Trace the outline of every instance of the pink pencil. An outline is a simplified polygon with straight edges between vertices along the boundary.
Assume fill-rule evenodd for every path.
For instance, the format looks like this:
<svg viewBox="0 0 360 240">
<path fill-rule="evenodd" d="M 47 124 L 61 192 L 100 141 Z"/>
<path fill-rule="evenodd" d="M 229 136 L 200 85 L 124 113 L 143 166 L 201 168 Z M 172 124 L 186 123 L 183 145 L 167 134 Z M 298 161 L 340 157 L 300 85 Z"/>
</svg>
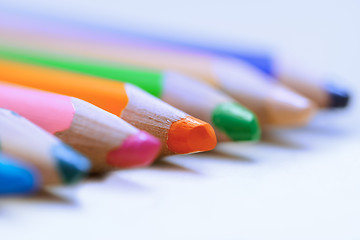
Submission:
<svg viewBox="0 0 360 240">
<path fill-rule="evenodd" d="M 90 159 L 93 165 L 92 172 L 99 172 L 109 170 L 115 167 L 126 167 L 145 166 L 151 164 L 158 155 L 161 145 L 159 140 L 153 136 L 132 126 L 118 117 L 82 100 L 76 98 L 8 84 L 0 82 L 0 107 L 8 109 L 16 112 L 58 137 L 66 143 L 85 155 Z"/>
</svg>

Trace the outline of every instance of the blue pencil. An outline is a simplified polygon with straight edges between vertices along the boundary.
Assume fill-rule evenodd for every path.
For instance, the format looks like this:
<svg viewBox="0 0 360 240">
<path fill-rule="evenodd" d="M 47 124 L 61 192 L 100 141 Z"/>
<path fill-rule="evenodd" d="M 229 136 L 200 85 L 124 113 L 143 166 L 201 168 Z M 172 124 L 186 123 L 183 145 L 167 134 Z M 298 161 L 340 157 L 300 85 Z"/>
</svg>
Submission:
<svg viewBox="0 0 360 240">
<path fill-rule="evenodd" d="M 1 153 L 0 154 L 0 195 L 28 194 L 33 192 L 37 190 L 40 186 L 39 175 L 37 171 L 32 167 Z"/>
</svg>

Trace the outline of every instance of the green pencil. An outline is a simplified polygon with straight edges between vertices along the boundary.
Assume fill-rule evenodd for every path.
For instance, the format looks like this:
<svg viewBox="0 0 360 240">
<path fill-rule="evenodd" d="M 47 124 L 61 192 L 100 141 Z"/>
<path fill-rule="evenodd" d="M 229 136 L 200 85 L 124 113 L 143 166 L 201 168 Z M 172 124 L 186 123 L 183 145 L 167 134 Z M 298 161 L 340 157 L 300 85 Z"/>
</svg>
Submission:
<svg viewBox="0 0 360 240">
<path fill-rule="evenodd" d="M 227 95 L 212 87 L 180 74 L 168 71 L 153 70 L 124 65 L 122 65 L 100 61 L 90 60 L 45 52 L 40 52 L 27 49 L 2 46 L 0 49 L 0 58 L 33 64 L 86 74 L 117 81 L 131 83 L 172 105 L 194 116 L 212 124 L 216 131 L 219 140 L 245 141 L 254 141 L 259 139 L 261 130 L 257 118 L 254 114 Z"/>
</svg>

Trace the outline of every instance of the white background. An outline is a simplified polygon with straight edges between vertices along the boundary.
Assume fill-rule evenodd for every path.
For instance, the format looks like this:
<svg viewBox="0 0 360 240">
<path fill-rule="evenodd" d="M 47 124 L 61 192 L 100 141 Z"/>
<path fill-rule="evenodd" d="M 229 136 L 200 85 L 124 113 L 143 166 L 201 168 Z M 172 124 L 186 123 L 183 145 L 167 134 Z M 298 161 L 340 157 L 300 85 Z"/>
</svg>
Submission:
<svg viewBox="0 0 360 240">
<path fill-rule="evenodd" d="M 342 239 L 360 240 L 360 115 L 356 96 L 360 91 L 360 1 L 279 1 L 272 0 L 232 1 L 157 1 L 65 0 L 59 1 L 13 0 L 1 3 L 81 18 L 94 19 L 110 25 L 124 25 L 159 31 L 171 31 L 179 34 L 218 40 L 234 44 L 245 43 L 269 47 L 283 58 L 296 59 L 307 67 L 331 74 L 350 87 L 355 96 L 349 109 L 342 111 L 319 113 L 309 126 L 301 129 L 272 131 L 266 134 L 265 140 L 258 144 L 222 144 L 214 152 L 187 156 L 170 157 L 149 168 L 121 171 L 99 178 L 95 178 L 71 188 L 61 188 L 29 198 L 6 198 L 0 200 L 0 239 L 165 239 Z"/>
</svg>

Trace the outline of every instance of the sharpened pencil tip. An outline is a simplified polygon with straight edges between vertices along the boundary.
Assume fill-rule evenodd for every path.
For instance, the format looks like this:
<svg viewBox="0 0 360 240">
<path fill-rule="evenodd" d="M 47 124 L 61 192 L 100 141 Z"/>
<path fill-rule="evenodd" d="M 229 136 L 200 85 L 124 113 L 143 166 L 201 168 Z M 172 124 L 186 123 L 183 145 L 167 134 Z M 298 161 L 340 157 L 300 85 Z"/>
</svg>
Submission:
<svg viewBox="0 0 360 240">
<path fill-rule="evenodd" d="M 173 123 L 169 131 L 167 144 L 169 149 L 175 153 L 184 154 L 196 152 L 209 151 L 216 147 L 217 142 L 214 130 L 211 125 L 205 122 L 193 117 L 187 116 L 187 117 Z"/>
<path fill-rule="evenodd" d="M 217 106 L 213 112 L 212 120 L 214 124 L 217 128 L 225 133 L 231 140 L 236 141 L 255 141 L 260 139 L 261 131 L 256 115 L 244 107 L 237 103 L 230 102 L 228 103 L 223 103 Z"/>
<path fill-rule="evenodd" d="M 155 160 L 159 153 L 161 146 L 161 142 L 155 137 L 148 133 L 143 131 L 139 131 L 138 133 L 127 138 L 120 147 L 110 152 L 107 157 L 107 161 L 110 165 L 122 168 L 137 167 L 150 165 Z"/>
<path fill-rule="evenodd" d="M 350 96 L 349 92 L 342 88 L 334 84 L 330 83 L 325 85 L 325 89 L 327 93 L 328 93 L 330 98 L 330 102 L 328 106 L 328 108 L 345 108 L 348 104 L 350 100 Z"/>
<path fill-rule="evenodd" d="M 90 168 L 90 163 L 88 159 L 70 147 L 64 144 L 59 144 L 54 146 L 52 150 L 53 157 L 57 160 L 57 165 L 61 176 L 64 183 L 68 184 L 76 182 L 81 179 L 86 175 Z"/>
<path fill-rule="evenodd" d="M 21 194 L 27 194 L 33 192 L 39 188 L 39 177 L 36 171 L 29 166 L 24 165 L 8 157 L 1 154 L 0 157 L 0 195 Z"/>
<path fill-rule="evenodd" d="M 267 116 L 269 124 L 276 125 L 280 125 L 292 127 L 301 126 L 306 125 L 311 119 L 315 113 L 317 109 L 315 104 L 310 100 L 301 95 L 296 93 L 285 87 L 279 85 L 272 89 L 268 97 L 266 105 Z"/>
</svg>

